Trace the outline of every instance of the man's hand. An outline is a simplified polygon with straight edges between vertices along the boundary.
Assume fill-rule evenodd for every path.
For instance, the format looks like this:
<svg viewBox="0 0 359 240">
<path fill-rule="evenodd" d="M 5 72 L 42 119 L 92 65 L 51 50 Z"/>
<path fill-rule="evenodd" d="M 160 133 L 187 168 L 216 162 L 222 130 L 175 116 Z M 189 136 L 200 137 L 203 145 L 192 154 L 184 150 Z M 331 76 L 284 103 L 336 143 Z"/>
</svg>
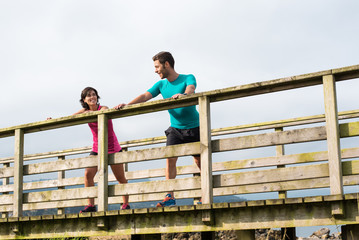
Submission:
<svg viewBox="0 0 359 240">
<path fill-rule="evenodd" d="M 188 94 L 185 93 L 183 94 L 176 94 L 171 97 L 172 99 L 176 99 L 180 97 L 180 96 L 184 96 Z"/>
<path fill-rule="evenodd" d="M 123 103 L 119 104 L 113 108 L 119 110 L 120 109 L 127 105 L 128 104 Z"/>
</svg>

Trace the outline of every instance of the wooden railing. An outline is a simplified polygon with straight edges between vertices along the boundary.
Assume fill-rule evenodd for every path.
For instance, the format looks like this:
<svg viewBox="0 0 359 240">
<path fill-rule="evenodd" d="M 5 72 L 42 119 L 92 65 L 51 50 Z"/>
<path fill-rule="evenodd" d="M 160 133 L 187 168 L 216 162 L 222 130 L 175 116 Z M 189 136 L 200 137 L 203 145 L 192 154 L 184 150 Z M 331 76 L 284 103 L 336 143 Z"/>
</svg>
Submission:
<svg viewBox="0 0 359 240">
<path fill-rule="evenodd" d="M 176 100 L 170 99 L 160 100 L 128 106 L 121 110 L 107 110 L 49 120 L 0 129 L 0 138 L 15 136 L 15 153 L 13 157 L 1 158 L 0 176 L 3 180 L 3 184 L 0 188 L 0 210 L 4 219 L 11 212 L 14 217 L 21 217 L 24 210 L 50 209 L 55 208 L 61 214 L 64 208 L 86 205 L 86 198 L 95 198 L 99 211 L 106 211 L 109 204 L 121 203 L 121 195 L 130 195 L 130 202 L 161 201 L 165 192 L 176 191 L 176 199 L 187 198 L 201 198 L 204 204 L 213 203 L 213 196 L 233 195 L 250 193 L 279 192 L 279 198 L 286 198 L 286 191 L 306 189 L 329 188 L 332 195 L 343 195 L 343 186 L 359 185 L 359 159 L 359 148 L 340 149 L 340 138 L 359 136 L 359 122 L 339 123 L 340 119 L 359 118 L 359 110 L 337 113 L 335 82 L 359 77 L 359 65 L 349 67 L 234 87 L 195 94 Z M 282 91 L 323 84 L 324 94 L 325 114 L 299 118 L 217 129 L 211 129 L 210 108 L 212 102 Z M 165 142 L 165 137 L 128 141 L 120 144 L 129 151 L 107 155 L 107 119 L 120 118 L 199 104 L 201 138 L 200 142 L 164 147 L 153 146 L 139 150 L 131 150 L 132 147 L 152 145 Z M 89 147 L 36 154 L 24 155 L 24 134 L 94 122 L 99 122 L 99 155 L 66 159 L 70 155 L 82 154 L 91 151 Z M 132 163 L 166 158 L 176 156 L 188 156 L 200 153 L 202 166 L 200 177 L 198 168 L 194 165 L 177 167 L 177 175 L 190 175 L 184 178 L 169 180 L 160 180 L 112 185 L 107 184 L 116 178 L 107 175 L 108 164 Z M 264 147 L 275 146 L 277 155 L 270 157 L 219 162 L 212 163 L 212 153 Z M 329 151 L 284 155 L 283 146 L 288 144 L 317 141 L 326 140 Z M 98 166 L 97 186 L 86 188 L 68 188 L 83 184 L 84 177 L 65 178 L 64 171 Z M 128 180 L 164 177 L 165 168 L 127 172 L 126 176 Z M 58 179 L 23 183 L 23 175 L 58 172 Z M 58 160 L 24 165 L 25 160 L 44 159 L 57 156 Z M 340 205 L 333 208 L 333 215 L 339 215 L 343 212 Z M 230 134 L 250 132 L 249 135 L 231 137 Z M 258 133 L 254 131 L 273 129 L 274 132 Z M 219 135 L 227 137 L 218 139 L 211 138 Z M 296 129 L 284 129 L 295 125 Z M 317 123 L 315 127 L 305 125 Z M 9 178 L 15 179 L 11 185 Z M 245 169 L 249 171 L 232 171 Z M 45 190 L 50 188 L 57 190 Z"/>
</svg>

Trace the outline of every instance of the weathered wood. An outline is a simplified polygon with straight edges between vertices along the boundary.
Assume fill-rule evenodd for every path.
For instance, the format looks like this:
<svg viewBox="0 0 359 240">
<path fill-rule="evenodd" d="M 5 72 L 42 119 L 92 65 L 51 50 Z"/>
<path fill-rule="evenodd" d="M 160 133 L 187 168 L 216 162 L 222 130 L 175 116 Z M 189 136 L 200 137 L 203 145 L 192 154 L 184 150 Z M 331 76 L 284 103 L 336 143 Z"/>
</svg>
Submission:
<svg viewBox="0 0 359 240">
<path fill-rule="evenodd" d="M 343 194 L 342 174 L 341 163 L 340 139 L 337 109 L 336 91 L 335 80 L 333 75 L 327 75 L 323 77 L 324 98 L 326 121 L 327 140 L 328 150 L 329 167 L 330 175 L 330 188 L 331 194 Z"/>
<path fill-rule="evenodd" d="M 61 170 L 63 171 L 59 171 L 58 174 L 58 180 L 61 181 L 65 178 L 65 171 Z M 58 208 L 57 212 L 60 216 L 60 214 L 64 214 L 65 212 L 64 213 L 64 208 Z M 65 156 L 60 156 L 59 155 L 58 160 L 62 161 L 65 160 Z M 57 188 L 59 189 L 63 189 L 65 188 L 61 186 L 59 187 Z"/>
<path fill-rule="evenodd" d="M 9 178 L 7 177 L 5 178 L 3 178 L 2 181 L 3 186 L 5 186 L 9 185 Z M 1 215 L 2 218 L 6 218 L 10 215 L 6 212 L 3 212 Z M 8 168 L 10 167 L 10 163 L 4 163 L 3 166 L 3 168 Z M 2 192 L 3 195 L 9 194 L 10 190 L 9 192 Z"/>
<path fill-rule="evenodd" d="M 238 230 L 237 229 L 236 234 L 237 239 L 242 240 L 255 240 L 255 230 Z"/>
<path fill-rule="evenodd" d="M 320 114 L 322 115 L 317 115 L 290 119 L 275 121 L 266 122 L 250 124 L 224 128 L 212 129 L 212 136 L 215 136 L 253 131 L 271 129 L 279 127 L 296 126 L 313 123 L 325 122 L 325 114 Z M 24 161 L 63 156 L 64 155 L 68 156 L 71 155 L 86 153 L 90 152 L 92 147 L 88 146 L 86 147 L 77 148 L 71 149 L 67 149 L 59 151 L 55 151 L 42 153 L 30 154 L 24 156 Z M 120 142 L 120 145 L 124 148 L 157 144 L 166 142 L 166 136 L 160 136 L 162 137 L 147 138 L 143 139 Z M 347 119 L 359 117 L 359 110 L 352 110 L 350 111 L 344 111 L 338 113 L 338 119 Z M 0 163 L 6 163 L 13 162 L 13 157 L 8 157 L 4 158 L 0 158 Z"/>
<path fill-rule="evenodd" d="M 200 132 L 201 154 L 201 178 L 202 200 L 202 204 L 213 204 L 212 168 L 212 156 L 211 137 L 211 133 L 210 110 L 210 103 L 208 97 L 199 97 L 199 108 Z"/>
<path fill-rule="evenodd" d="M 24 133 L 23 129 L 16 129 L 15 132 L 15 143 L 14 164 L 14 184 L 13 213 L 13 217 L 18 217 L 22 216 L 23 192 L 23 164 L 24 142 Z"/>
<path fill-rule="evenodd" d="M 190 190 L 201 189 L 200 177 L 190 177 L 188 178 L 174 179 L 153 181 L 137 183 L 120 184 L 116 185 L 109 186 L 109 196 L 131 195 L 136 194 L 155 193 L 164 192 L 179 191 Z"/>
<path fill-rule="evenodd" d="M 165 158 L 177 156 L 184 156 L 200 154 L 200 142 L 195 142 L 193 143 L 189 143 L 169 146 L 163 147 L 152 148 L 140 150 L 136 150 L 132 151 L 116 153 L 114 154 L 115 158 L 113 161 L 109 162 L 109 164 L 129 163 L 134 162 L 145 161 Z"/>
<path fill-rule="evenodd" d="M 347 224 L 349 225 L 345 225 L 341 226 L 342 238 L 344 240 L 358 240 L 359 232 L 359 224 Z"/>
<path fill-rule="evenodd" d="M 213 172 L 238 169 L 265 167 L 271 166 L 296 164 L 301 163 L 307 163 L 328 160 L 327 151 L 319 152 L 288 155 L 279 158 L 277 157 L 273 157 L 250 159 L 213 163 Z M 63 187 L 75 185 L 82 185 L 84 181 L 84 177 L 77 177 L 61 180 L 51 180 L 36 182 L 24 183 L 23 188 L 25 190 L 58 187 Z M 95 166 L 96 157 L 92 156 L 92 157 L 73 159 L 63 161 L 70 161 L 65 165 L 69 167 L 61 167 L 61 162 L 54 162 L 46 168 L 51 170 L 56 169 L 63 169 L 68 170 L 72 169 L 69 165 L 76 166 L 81 166 L 81 164 L 85 164 L 85 166 Z M 161 169 L 150 169 L 126 173 L 127 179 L 136 179 L 157 177 L 161 177 L 165 176 L 165 168 Z M 198 167 L 191 165 L 189 166 L 183 166 L 177 167 L 177 171 L 178 175 L 182 175 L 198 173 Z M 342 149 L 342 158 L 347 159 L 359 157 L 359 148 Z M 13 185 L 4 185 L 0 187 L 0 191 L 1 193 L 13 191 Z M 116 181 L 115 176 L 111 175 L 109 177 L 109 181 Z M 13 170 L 4 175 L 8 177 L 13 176 Z M 43 166 L 36 164 L 38 165 L 31 166 L 34 170 L 36 167 L 43 168 Z M 95 182 L 97 182 L 97 175 L 95 178 Z M 91 162 L 87 164 L 86 162 Z"/>
<path fill-rule="evenodd" d="M 269 133 L 231 138 L 215 140 L 212 141 L 212 148 L 213 152 L 229 151 L 234 150 L 262 147 L 284 144 L 299 143 L 303 142 L 323 140 L 326 139 L 326 134 L 325 127 L 314 127 L 312 128 L 298 129 L 292 130 L 282 131 L 284 132 Z"/>
<path fill-rule="evenodd" d="M 296 234 L 296 228 L 294 227 L 290 228 L 282 228 L 281 231 L 281 239 L 286 240 L 295 240 L 297 239 Z"/>
<path fill-rule="evenodd" d="M 108 118 L 106 114 L 98 115 L 98 211 L 108 211 Z"/>
<path fill-rule="evenodd" d="M 341 219 L 333 219 L 330 212 L 331 206 L 331 202 L 311 203 L 304 203 L 299 201 L 295 201 L 291 204 L 272 205 L 269 207 L 263 206 L 224 208 L 212 209 L 215 220 L 214 225 L 207 225 L 202 222 L 202 210 L 197 209 L 182 211 L 178 207 L 176 212 L 146 213 L 110 215 L 108 216 L 104 213 L 95 214 L 90 217 L 81 217 L 77 214 L 66 214 L 65 216 L 57 215 L 53 217 L 33 219 L 31 225 L 26 222 L 20 222 L 18 218 L 12 218 L 5 222 L 1 222 L 0 235 L 3 239 L 13 239 L 17 237 L 11 234 L 11 223 L 19 223 L 23 229 L 22 234 L 29 238 L 38 238 L 72 237 L 102 235 L 113 236 L 127 234 L 151 234 L 183 232 L 237 230 L 249 230 L 258 228 L 258 223 L 261 223 L 260 228 L 289 228 L 293 227 L 330 225 L 357 224 L 356 220 L 359 214 L 356 208 L 357 203 L 353 200 L 345 200 L 345 208 L 351 210 L 348 215 Z M 97 220 L 102 217 L 107 219 L 109 229 L 106 231 L 97 228 Z"/>
<path fill-rule="evenodd" d="M 282 144 L 276 146 L 276 156 L 278 157 L 282 157 L 285 153 L 284 145 Z M 279 191 L 278 193 L 278 197 L 281 199 L 283 199 L 287 198 L 287 195 L 285 191 Z M 283 128 L 281 127 L 277 128 L 275 128 L 275 131 L 278 132 L 282 132 L 283 130 Z M 277 165 L 277 168 L 283 168 L 286 166 L 284 165 Z"/>
</svg>

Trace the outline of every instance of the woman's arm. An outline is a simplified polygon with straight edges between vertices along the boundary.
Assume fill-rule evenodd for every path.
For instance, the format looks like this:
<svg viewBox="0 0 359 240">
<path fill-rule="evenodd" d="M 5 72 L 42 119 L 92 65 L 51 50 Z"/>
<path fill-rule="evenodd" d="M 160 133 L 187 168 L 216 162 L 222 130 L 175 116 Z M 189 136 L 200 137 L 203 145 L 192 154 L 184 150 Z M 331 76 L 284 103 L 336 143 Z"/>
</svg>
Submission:
<svg viewBox="0 0 359 240">
<path fill-rule="evenodd" d="M 77 112 L 71 115 L 76 115 L 87 112 L 89 111 L 84 108 L 83 108 Z"/>
</svg>

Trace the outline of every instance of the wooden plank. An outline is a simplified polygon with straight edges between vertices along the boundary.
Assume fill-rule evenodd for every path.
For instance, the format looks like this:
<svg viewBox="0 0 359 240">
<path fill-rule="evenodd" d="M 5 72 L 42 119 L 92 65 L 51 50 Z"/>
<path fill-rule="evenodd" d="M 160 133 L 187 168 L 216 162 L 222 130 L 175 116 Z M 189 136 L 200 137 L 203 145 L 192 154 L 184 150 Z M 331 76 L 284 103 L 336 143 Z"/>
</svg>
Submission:
<svg viewBox="0 0 359 240">
<path fill-rule="evenodd" d="M 232 186 L 237 185 L 246 185 L 262 183 L 265 184 L 273 182 L 279 182 L 292 181 L 306 179 L 313 179 L 318 178 L 329 177 L 329 167 L 327 163 L 321 163 L 323 164 L 308 165 L 292 167 L 284 168 L 270 169 L 254 171 L 245 172 L 233 173 L 218 175 L 214 176 L 213 184 L 215 188 L 216 187 Z M 343 175 L 347 176 L 359 174 L 359 160 L 354 160 L 356 161 L 343 162 Z"/>
<path fill-rule="evenodd" d="M 285 153 L 284 145 L 282 144 L 276 146 L 276 156 L 278 157 L 282 157 Z M 287 198 L 287 195 L 285 191 L 279 191 L 278 194 L 278 198 L 283 199 Z M 283 127 L 278 127 L 280 128 L 275 128 L 276 133 L 277 132 L 281 132 L 283 131 Z M 277 168 L 283 168 L 286 166 L 284 165 L 277 165 Z"/>
<path fill-rule="evenodd" d="M 2 183 L 4 188 L 5 188 L 9 185 L 10 181 L 9 183 L 9 179 L 10 178 L 6 177 L 2 179 Z M 9 217 L 9 214 L 6 212 L 2 213 L 1 214 L 1 218 L 5 218 Z M 4 170 L 5 169 L 10 167 L 10 163 L 4 163 L 3 166 Z M 9 193 L 10 191 L 7 192 L 5 191 L 1 193 L 4 195 L 10 194 Z M 0 204 L 1 206 L 1 202 Z"/>
<path fill-rule="evenodd" d="M 325 188 L 329 187 L 329 177 L 324 178 L 310 179 L 280 182 L 276 182 L 263 184 L 255 184 L 239 186 L 227 187 L 219 187 L 215 186 L 214 190 L 214 196 L 218 196 L 240 194 L 260 193 L 269 192 L 285 191 L 294 190 L 312 189 L 321 188 Z M 343 182 L 345 186 L 353 186 L 359 184 L 359 178 L 358 180 L 359 175 L 354 175 L 350 176 L 343 176 Z"/>
<path fill-rule="evenodd" d="M 237 133 L 269 129 L 280 127 L 295 126 L 306 124 L 314 123 L 325 122 L 325 114 L 320 115 L 302 117 L 283 120 L 257 123 L 243 125 L 223 128 L 212 129 L 212 136 L 216 136 Z M 76 148 L 42 153 L 30 154 L 24 156 L 24 161 L 31 160 L 47 158 L 56 157 L 64 155 L 73 155 L 78 154 L 87 153 L 91 151 L 92 146 L 88 146 L 86 147 Z M 120 142 L 120 144 L 123 148 L 128 147 L 142 146 L 161 143 L 165 143 L 167 137 L 163 136 L 158 137 L 150 138 L 132 140 L 128 141 Z M 338 119 L 344 119 L 355 118 L 359 117 L 359 110 L 353 110 L 349 111 L 338 112 Z M 6 163 L 13 162 L 13 157 L 8 157 L 4 158 L 0 158 L 0 163 Z"/>
<path fill-rule="evenodd" d="M 202 200 L 202 204 L 213 204 L 213 196 L 212 173 L 212 154 L 211 135 L 211 131 L 210 102 L 208 97 L 199 97 L 199 113 L 200 129 L 201 157 L 201 178 Z"/>
<path fill-rule="evenodd" d="M 59 171 L 58 174 L 58 179 L 60 183 L 65 177 L 65 171 L 61 170 L 63 171 Z M 58 208 L 57 213 L 59 215 L 64 214 L 65 212 L 64 210 L 66 209 L 62 208 Z M 60 156 L 59 155 L 58 160 L 63 161 L 65 160 L 65 156 Z M 63 189 L 65 188 L 61 186 L 59 187 L 57 188 L 59 189 Z"/>
<path fill-rule="evenodd" d="M 220 171 L 239 169 L 253 168 L 273 166 L 284 164 L 288 165 L 290 164 L 307 163 L 327 160 L 327 151 L 319 152 L 288 155 L 279 158 L 277 157 L 260 158 L 230 161 L 213 163 L 213 172 Z M 23 190 L 29 190 L 45 188 L 59 187 L 63 187 L 75 185 L 82 185 L 84 181 L 84 177 L 77 177 L 61 180 L 50 180 L 37 182 L 25 183 L 23 185 Z M 155 177 L 163 177 L 165 174 L 165 168 L 160 169 L 150 169 L 125 173 L 128 180 Z M 345 159 L 359 157 L 359 148 L 342 149 L 342 158 Z M 177 171 L 178 175 L 198 173 L 198 168 L 192 165 L 188 166 L 183 166 L 177 167 Z M 79 165 L 82 163 L 86 162 L 85 160 L 95 163 L 95 157 L 87 158 L 81 159 L 79 163 L 75 163 L 79 159 L 71 159 L 69 163 L 73 160 L 73 165 Z M 13 191 L 13 185 L 0 186 L 0 192 L 8 192 Z M 116 181 L 115 176 L 111 175 L 109 177 L 109 181 Z M 67 169 L 64 167 L 60 167 L 60 169 Z M 95 178 L 95 182 L 97 182 L 97 175 Z M 9 177 L 14 175 L 5 175 Z M 92 163 L 88 165 L 92 166 Z"/>
<path fill-rule="evenodd" d="M 285 168 L 267 169 L 263 170 L 224 174 L 220 175 L 216 175 L 213 182 L 214 186 L 222 186 L 245 185 L 261 183 L 280 182 L 295 180 L 308 179 L 325 177 L 329 176 L 328 163 L 323 163 L 321 164 L 310 165 L 291 167 Z"/>
<path fill-rule="evenodd" d="M 35 192 L 25 193 L 24 196 L 24 203 L 45 202 L 53 201 L 66 200 L 82 199 L 91 198 L 97 197 L 97 187 L 89 187 L 85 188 L 79 188 L 71 189 L 55 190 L 49 191 Z"/>
<path fill-rule="evenodd" d="M 177 156 L 186 156 L 200 154 L 200 142 L 195 142 L 193 143 L 189 143 L 170 146 L 153 148 L 125 152 L 115 153 L 115 160 L 108 163 L 112 164 L 127 163 L 152 160 L 161 159 Z"/>
<path fill-rule="evenodd" d="M 201 184 L 200 177 L 191 177 L 187 178 L 173 179 L 165 180 L 161 180 L 144 182 L 134 183 L 121 184 L 113 185 L 109 186 L 109 196 L 132 195 L 136 194 L 153 193 L 180 191 L 190 190 L 201 189 Z"/>
<path fill-rule="evenodd" d="M 213 152 L 218 152 L 235 150 L 262 147 L 277 145 L 282 144 L 288 144 L 306 142 L 311 141 L 326 140 L 326 132 L 325 127 L 312 127 L 314 128 L 309 128 L 290 130 L 285 131 L 281 132 L 260 134 L 256 135 L 243 136 L 239 137 L 223 139 L 215 140 L 212 141 L 212 148 Z"/>
<path fill-rule="evenodd" d="M 213 172 L 220 171 L 239 169 L 273 166 L 284 164 L 293 164 L 314 162 L 327 160 L 327 152 L 323 151 L 323 152 L 306 153 L 302 154 L 286 155 L 280 158 L 276 157 L 241 160 L 222 162 L 213 163 Z M 24 190 L 29 190 L 45 188 L 62 187 L 76 185 L 82 185 L 84 181 L 84 177 L 77 177 L 73 178 L 60 180 L 52 180 L 36 182 L 26 183 L 23 186 Z M 127 179 L 132 179 L 156 177 L 163 177 L 164 175 L 165 169 L 148 169 L 150 170 L 145 170 L 126 173 Z M 359 155 L 359 148 L 351 148 L 349 149 L 343 149 L 342 152 L 343 159 L 358 157 Z M 198 173 L 198 168 L 192 165 L 190 166 L 177 167 L 177 171 L 179 175 L 184 174 Z M 6 192 L 13 191 L 13 185 L 8 185 L 4 186 L 0 186 L 0 192 Z M 115 176 L 111 175 L 109 177 L 109 181 L 116 181 Z M 95 178 L 95 182 L 97 182 L 97 175 Z M 355 168 L 357 165 L 353 165 Z"/>
<path fill-rule="evenodd" d="M 338 119 L 337 108 L 336 88 L 335 84 L 335 80 L 333 75 L 327 75 L 323 77 L 324 101 L 325 105 L 326 127 L 327 134 L 328 156 L 329 161 L 330 181 L 330 188 L 331 194 L 335 195 L 339 194 L 343 194 L 342 172 L 341 165 L 341 161 L 340 140 Z"/>
<path fill-rule="evenodd" d="M 97 157 L 95 156 L 89 156 L 85 157 L 77 158 L 65 160 L 60 160 L 56 161 L 39 163 L 29 164 L 25 166 L 24 167 L 24 174 L 28 175 L 35 174 L 54 172 L 68 170 L 80 169 L 88 167 L 92 167 L 97 166 Z"/>
<path fill-rule="evenodd" d="M 23 129 L 16 129 L 15 132 L 15 143 L 14 164 L 14 184 L 13 213 L 13 217 L 21 217 L 22 215 L 23 193 L 23 164 L 24 142 L 24 133 Z"/>
<path fill-rule="evenodd" d="M 108 118 L 106 114 L 98 115 L 98 175 L 98 212 L 108 211 Z"/>
</svg>

